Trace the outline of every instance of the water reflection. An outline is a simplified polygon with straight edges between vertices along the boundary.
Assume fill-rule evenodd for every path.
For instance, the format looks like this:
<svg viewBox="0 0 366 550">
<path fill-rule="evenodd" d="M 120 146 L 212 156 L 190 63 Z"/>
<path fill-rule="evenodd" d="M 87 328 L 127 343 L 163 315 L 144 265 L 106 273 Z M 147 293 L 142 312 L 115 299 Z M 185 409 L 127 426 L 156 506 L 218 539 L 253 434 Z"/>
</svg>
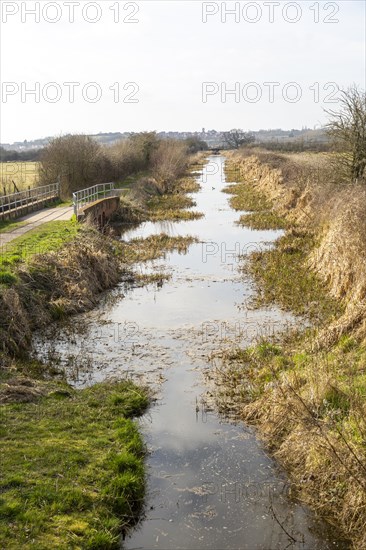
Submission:
<svg viewBox="0 0 366 550">
<path fill-rule="evenodd" d="M 333 539 L 323 524 L 316 523 L 304 508 L 290 500 L 288 482 L 264 451 L 252 430 L 242 424 L 234 425 L 220 418 L 201 397 L 205 391 L 201 373 L 207 366 L 210 353 L 218 349 L 248 345 L 260 337 L 274 334 L 295 320 L 277 308 L 253 310 L 250 305 L 253 294 L 252 284 L 238 272 L 239 257 L 269 245 L 282 232 L 245 230 L 235 223 L 239 215 L 228 207 L 228 196 L 220 191 L 225 185 L 222 157 L 214 157 L 208 161 L 217 163 L 218 170 L 199 175 L 202 190 L 194 195 L 197 210 L 206 214 L 202 219 L 178 223 L 164 222 L 146 223 L 125 233 L 122 238 L 127 240 L 164 232 L 170 235 L 198 235 L 200 242 L 191 246 L 187 254 L 169 253 L 165 260 L 150 262 L 148 270 L 167 268 L 173 277 L 161 287 L 135 288 L 123 285 L 123 297 L 79 317 L 83 330 L 75 322 L 72 335 L 69 330 L 62 330 L 38 347 L 41 352 L 57 354 L 71 381 L 79 387 L 113 376 L 127 375 L 159 387 L 159 401 L 140 422 L 150 451 L 147 460 L 149 476 L 145 517 L 123 545 L 129 549 L 258 549 L 262 550 L 292 548 L 311 549 L 344 548 Z"/>
</svg>

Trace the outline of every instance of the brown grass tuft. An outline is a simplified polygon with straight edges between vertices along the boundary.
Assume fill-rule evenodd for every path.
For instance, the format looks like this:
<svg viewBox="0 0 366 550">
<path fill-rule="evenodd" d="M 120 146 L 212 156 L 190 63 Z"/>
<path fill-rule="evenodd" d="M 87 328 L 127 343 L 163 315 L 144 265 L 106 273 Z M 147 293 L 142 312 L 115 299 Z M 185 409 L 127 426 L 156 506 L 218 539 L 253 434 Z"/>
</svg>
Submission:
<svg viewBox="0 0 366 550">
<path fill-rule="evenodd" d="M 312 282 L 306 292 L 298 292 L 306 273 L 309 281 L 319 279 L 332 302 L 339 304 L 332 315 L 319 319 L 319 328 L 308 330 L 295 338 L 284 334 L 281 347 L 265 342 L 223 358 L 224 365 L 216 377 L 218 382 L 215 398 L 221 410 L 235 414 L 259 427 L 266 444 L 289 473 L 296 495 L 343 532 L 343 536 L 350 540 L 353 548 L 362 549 L 366 547 L 366 451 L 366 189 L 356 185 L 344 185 L 332 171 L 332 158 L 326 154 L 276 154 L 255 150 L 255 156 L 240 152 L 228 154 L 228 161 L 237 180 L 250 182 L 251 186 L 271 201 L 276 214 L 285 217 L 291 228 L 270 252 L 252 257 L 251 268 L 258 271 L 265 288 L 273 289 L 271 299 L 278 301 L 282 295 L 293 310 L 305 300 L 320 311 L 325 302 Z M 301 255 L 295 247 L 291 248 L 300 238 L 310 244 Z"/>
</svg>

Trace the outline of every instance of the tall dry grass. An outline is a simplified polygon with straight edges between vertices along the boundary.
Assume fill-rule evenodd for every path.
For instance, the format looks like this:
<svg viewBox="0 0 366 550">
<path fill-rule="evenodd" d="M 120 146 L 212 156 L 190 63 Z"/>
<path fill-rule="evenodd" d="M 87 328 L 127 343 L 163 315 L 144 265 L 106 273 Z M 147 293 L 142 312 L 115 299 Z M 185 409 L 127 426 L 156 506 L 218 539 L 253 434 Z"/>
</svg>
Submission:
<svg viewBox="0 0 366 550">
<path fill-rule="evenodd" d="M 364 528 L 366 514 L 366 458 L 363 446 L 366 437 L 365 402 L 360 396 L 354 383 L 350 385 L 345 384 L 334 374 L 326 355 L 316 355 L 303 368 L 289 369 L 276 376 L 273 387 L 265 389 L 261 397 L 253 403 L 245 405 L 242 410 L 242 417 L 259 425 L 263 436 L 275 456 L 290 474 L 293 484 L 294 496 L 299 496 L 321 515 L 335 524 L 352 543 L 353 548 L 362 549 L 366 546 L 366 536 Z M 347 376 L 344 369 L 342 375 Z"/>
<path fill-rule="evenodd" d="M 173 190 L 175 181 L 178 177 L 184 174 L 188 166 L 188 148 L 184 143 L 172 140 L 165 140 L 160 142 L 155 150 L 153 151 L 151 159 L 151 169 L 152 175 L 156 180 L 164 185 L 166 192 L 170 192 Z"/>
<path fill-rule="evenodd" d="M 306 266 L 317 274 L 324 283 L 329 293 L 343 304 L 340 314 L 327 325 L 323 324 L 300 339 L 285 335 L 281 348 L 259 346 L 251 350 L 240 351 L 237 362 L 231 363 L 225 371 L 225 384 L 229 383 L 229 397 L 234 394 L 237 410 L 246 421 L 255 423 L 275 456 L 290 474 L 296 494 L 341 529 L 354 548 L 361 549 L 366 547 L 365 525 L 366 521 L 366 225 L 366 187 L 344 182 L 343 174 L 334 173 L 332 156 L 325 154 L 275 154 L 257 150 L 255 156 L 241 151 L 228 154 L 228 162 L 234 174 L 271 199 L 275 211 L 301 229 L 302 233 L 311 235 L 315 245 L 304 260 Z"/>
<path fill-rule="evenodd" d="M 34 188 L 39 183 L 39 162 L 23 161 L 15 161 L 13 162 L 0 162 L 0 194 L 11 194 L 16 192 L 17 190 L 22 191 L 28 189 L 28 187 Z"/>
<path fill-rule="evenodd" d="M 40 327 L 61 316 L 91 309 L 97 302 L 100 292 L 112 287 L 119 281 L 123 267 L 114 250 L 114 242 L 94 230 L 85 230 L 79 236 L 56 252 L 35 255 L 29 263 L 20 266 L 17 272 L 18 282 L 8 288 L 1 287 L 0 298 L 0 332 L 1 352 L 17 355 L 28 349 L 32 332 L 35 327 Z"/>
<path fill-rule="evenodd" d="M 280 154 L 257 150 L 254 157 L 247 150 L 228 154 L 229 163 L 234 164 L 233 172 L 238 178 L 246 180 L 272 200 L 275 211 L 290 221 L 316 234 L 319 243 L 308 259 L 309 266 L 326 282 L 332 296 L 344 301 L 347 306 L 344 318 L 338 320 L 334 326 L 327 327 L 329 334 L 334 329 L 334 339 L 352 327 L 357 328 L 359 336 L 366 338 L 365 322 L 366 312 L 366 191 L 363 185 L 347 184 L 333 170 L 332 155 L 322 153 Z M 344 331 L 342 332 L 342 322 L 344 322 Z"/>
<path fill-rule="evenodd" d="M 146 164 L 142 149 L 136 146 L 136 144 L 132 141 L 127 139 L 118 142 L 110 147 L 104 149 L 104 153 L 111 166 L 111 170 L 113 175 L 113 179 L 118 180 L 122 179 L 135 172 L 141 171 L 146 168 Z"/>
</svg>

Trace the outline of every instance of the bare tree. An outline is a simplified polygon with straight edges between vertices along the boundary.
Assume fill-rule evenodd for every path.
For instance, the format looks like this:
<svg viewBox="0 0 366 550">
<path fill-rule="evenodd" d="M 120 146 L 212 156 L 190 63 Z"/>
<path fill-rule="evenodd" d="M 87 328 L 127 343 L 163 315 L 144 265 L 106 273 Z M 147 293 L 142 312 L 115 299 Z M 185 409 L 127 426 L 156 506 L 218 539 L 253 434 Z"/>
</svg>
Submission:
<svg viewBox="0 0 366 550">
<path fill-rule="evenodd" d="M 230 148 L 238 149 L 240 146 L 247 145 L 255 141 L 255 137 L 252 133 L 248 132 L 244 132 L 243 130 L 239 129 L 233 129 L 223 133 L 223 138 L 226 145 Z"/>
<path fill-rule="evenodd" d="M 208 150 L 208 146 L 207 142 L 197 137 L 193 136 L 184 140 L 184 142 L 188 148 L 188 151 L 190 154 L 194 154 L 200 151 L 206 151 Z"/>
<path fill-rule="evenodd" d="M 101 146 L 94 140 L 90 137 L 83 135 L 68 135 L 53 139 L 43 152 L 41 158 L 40 179 L 43 184 L 53 183 L 60 179 L 61 183 L 61 193 L 62 197 L 67 198 L 76 190 L 88 187 L 92 185 L 106 181 L 107 171 L 106 163 L 108 162 L 103 153 Z"/>
<path fill-rule="evenodd" d="M 154 178 L 159 182 L 163 184 L 164 192 L 170 192 L 174 187 L 175 182 L 178 177 L 184 174 L 188 164 L 188 148 L 184 142 L 175 140 L 161 140 L 158 146 L 151 156 L 151 171 Z"/>
<path fill-rule="evenodd" d="M 336 146 L 337 152 L 335 159 L 340 172 L 343 176 L 355 183 L 366 180 L 366 96 L 365 92 L 359 89 L 354 85 L 348 89 L 341 91 L 340 103 L 340 107 L 338 111 L 330 110 L 325 112 L 330 116 L 330 120 L 326 126 L 329 134 L 333 140 Z"/>
<path fill-rule="evenodd" d="M 153 153 L 157 148 L 159 144 L 159 140 L 157 136 L 155 131 L 151 132 L 130 133 L 129 138 L 137 150 L 141 152 L 144 163 L 148 168 Z"/>
</svg>

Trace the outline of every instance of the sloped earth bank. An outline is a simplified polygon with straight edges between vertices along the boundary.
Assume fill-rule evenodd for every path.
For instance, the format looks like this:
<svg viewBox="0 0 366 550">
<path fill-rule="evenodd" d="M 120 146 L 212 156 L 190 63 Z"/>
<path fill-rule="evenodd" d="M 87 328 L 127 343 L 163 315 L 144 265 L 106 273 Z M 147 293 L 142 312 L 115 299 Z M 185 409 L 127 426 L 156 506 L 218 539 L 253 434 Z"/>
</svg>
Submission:
<svg viewBox="0 0 366 550">
<path fill-rule="evenodd" d="M 229 208 L 227 195 L 221 192 L 225 185 L 223 157 L 210 157 L 199 178 L 201 191 L 193 195 L 197 209 L 206 215 L 200 220 L 176 223 L 146 223 L 124 234 L 123 239 L 162 233 L 198 236 L 201 242 L 192 245 L 187 254 L 170 253 L 164 261 L 153 261 L 147 266 L 150 272 L 166 270 L 172 276 L 166 283 L 142 288 L 121 285 L 98 309 L 73 319 L 73 324 L 36 337 L 35 346 L 41 358 L 51 357 L 63 366 L 70 382 L 78 388 L 109 378 L 128 377 L 151 385 L 156 391 L 156 403 L 140 423 L 148 446 L 148 493 L 144 516 L 136 530 L 121 544 L 128 549 L 174 548 L 197 549 L 274 549 L 295 548 L 308 549 L 347 548 L 324 523 L 318 521 L 299 503 L 291 500 L 291 488 L 284 474 L 266 454 L 252 428 L 218 415 L 211 407 L 203 380 L 203 372 L 218 366 L 209 359 L 213 351 L 247 345 L 261 337 L 272 335 L 299 321 L 275 308 L 252 310 L 250 306 L 253 290 L 250 280 L 244 280 L 237 269 L 239 256 L 269 245 L 282 232 L 254 231 L 238 227 L 235 223 L 239 215 Z"/>
</svg>

